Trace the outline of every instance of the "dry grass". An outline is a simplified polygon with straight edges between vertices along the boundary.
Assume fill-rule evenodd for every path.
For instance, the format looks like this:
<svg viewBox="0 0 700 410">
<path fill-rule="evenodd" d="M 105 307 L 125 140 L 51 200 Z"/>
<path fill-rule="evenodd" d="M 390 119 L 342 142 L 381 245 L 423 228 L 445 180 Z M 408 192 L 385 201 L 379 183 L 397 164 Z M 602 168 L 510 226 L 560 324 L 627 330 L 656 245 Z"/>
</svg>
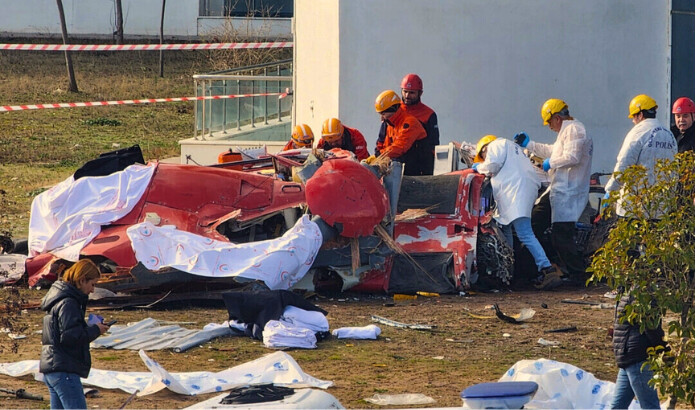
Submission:
<svg viewBox="0 0 700 410">
<path fill-rule="evenodd" d="M 0 113 L 0 231 L 9 231 L 16 238 L 27 237 L 28 215 L 32 198 L 44 188 L 65 179 L 83 163 L 102 152 L 138 144 L 143 148 L 145 159 L 160 159 L 179 155 L 178 140 L 192 136 L 194 126 L 193 103 L 165 103 L 134 106 L 114 106 L 87 108 L 49 109 Z M 98 52 L 74 53 L 73 58 L 80 93 L 68 93 L 64 59 L 61 53 L 13 51 L 1 51 L 0 56 L 0 105 L 10 105 L 63 102 L 73 102 L 189 96 L 193 94 L 193 74 L 212 71 L 211 62 L 217 52 L 173 51 L 165 53 L 165 78 L 158 77 L 158 52 Z"/>
</svg>

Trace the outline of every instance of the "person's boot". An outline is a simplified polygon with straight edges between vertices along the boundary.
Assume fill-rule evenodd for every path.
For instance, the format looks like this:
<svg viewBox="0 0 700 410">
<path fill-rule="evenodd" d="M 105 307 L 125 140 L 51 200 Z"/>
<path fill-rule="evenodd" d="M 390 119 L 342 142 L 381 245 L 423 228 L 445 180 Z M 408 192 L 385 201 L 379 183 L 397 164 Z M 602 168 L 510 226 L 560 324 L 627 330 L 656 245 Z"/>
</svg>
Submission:
<svg viewBox="0 0 700 410">
<path fill-rule="evenodd" d="M 561 285 L 562 283 L 561 277 L 562 275 L 560 271 L 554 266 L 550 266 L 544 268 L 540 271 L 538 276 L 535 281 L 534 288 L 541 290 L 551 290 Z"/>
</svg>

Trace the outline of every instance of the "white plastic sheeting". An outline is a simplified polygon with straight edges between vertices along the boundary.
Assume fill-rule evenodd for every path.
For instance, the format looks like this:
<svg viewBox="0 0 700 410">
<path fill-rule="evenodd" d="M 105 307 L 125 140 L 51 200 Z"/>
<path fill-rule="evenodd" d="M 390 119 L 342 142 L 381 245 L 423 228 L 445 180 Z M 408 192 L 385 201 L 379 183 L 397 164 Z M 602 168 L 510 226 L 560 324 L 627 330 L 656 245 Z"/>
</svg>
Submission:
<svg viewBox="0 0 700 410">
<path fill-rule="evenodd" d="M 193 395 L 223 391 L 243 385 L 271 383 L 292 388 L 314 387 L 325 389 L 332 386 L 332 382 L 317 379 L 305 373 L 290 355 L 279 351 L 249 362 L 216 373 L 204 371 L 181 373 L 170 373 L 154 360 L 150 359 L 144 351 L 139 351 L 139 355 L 150 372 L 123 372 L 92 369 L 87 379 L 81 379 L 83 384 L 110 389 L 119 389 L 129 393 L 139 391 L 138 396 L 145 396 L 166 388 L 178 394 Z M 0 374 L 15 377 L 33 374 L 36 380 L 43 381 L 43 376 L 39 371 L 39 360 L 26 360 L 13 363 L 0 363 Z"/>
<path fill-rule="evenodd" d="M 609 409 L 612 401 L 615 388 L 615 383 L 607 381 L 600 381 L 591 374 L 573 365 L 543 358 L 536 360 L 521 360 L 515 364 L 500 378 L 499 382 L 512 381 L 532 381 L 537 383 L 539 387 L 535 396 L 524 408 L 552 409 Z M 631 409 L 640 408 L 636 398 L 630 407 Z"/>
<path fill-rule="evenodd" d="M 101 225 L 106 225 L 121 218 L 129 213 L 138 202 L 148 186 L 156 167 L 154 164 L 145 165 L 134 164 L 121 171 L 105 176 L 80 178 L 76 182 L 72 176 L 37 196 L 32 202 L 29 227 L 29 256 L 32 257 L 45 252 L 50 252 L 56 256 L 71 261 L 78 261 L 80 250 L 100 232 Z"/>
<path fill-rule="evenodd" d="M 137 260 L 143 263 L 147 269 L 156 270 L 167 266 L 200 276 L 213 277 L 240 277 L 263 280 L 271 290 L 288 289 L 299 281 L 309 270 L 323 241 L 321 232 L 317 225 L 309 219 L 308 215 L 303 215 L 292 228 L 279 238 L 264 241 L 240 244 L 218 241 L 191 233 L 179 230 L 172 226 L 157 227 L 148 222 L 131 226 L 127 231 Z"/>
</svg>

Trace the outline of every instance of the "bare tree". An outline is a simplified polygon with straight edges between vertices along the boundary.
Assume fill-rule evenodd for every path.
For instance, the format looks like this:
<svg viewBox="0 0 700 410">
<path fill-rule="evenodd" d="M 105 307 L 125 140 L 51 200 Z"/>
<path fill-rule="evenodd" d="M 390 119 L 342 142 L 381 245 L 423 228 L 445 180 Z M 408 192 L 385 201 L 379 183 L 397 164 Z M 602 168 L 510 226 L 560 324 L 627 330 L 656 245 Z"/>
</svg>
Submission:
<svg viewBox="0 0 700 410">
<path fill-rule="evenodd" d="M 75 78 L 70 51 L 64 51 L 65 55 L 66 65 L 68 73 L 69 79 L 69 87 L 67 91 L 77 93 L 78 91 L 78 87 Z M 68 37 L 62 0 L 56 0 L 58 8 L 61 27 L 62 36 L 63 44 L 68 44 Z"/>
<path fill-rule="evenodd" d="M 123 21 L 122 4 L 122 0 L 115 0 L 116 27 L 114 34 L 116 35 L 116 44 L 123 44 L 124 40 L 123 33 Z"/>
<path fill-rule="evenodd" d="M 163 45 L 164 37 L 163 39 L 164 17 L 166 4 L 166 0 L 162 0 L 161 18 L 160 23 L 160 33 L 159 31 L 160 38 L 160 42 L 161 46 Z M 159 51 L 159 74 L 161 78 L 164 77 L 164 69 L 163 52 L 162 48 Z"/>
</svg>

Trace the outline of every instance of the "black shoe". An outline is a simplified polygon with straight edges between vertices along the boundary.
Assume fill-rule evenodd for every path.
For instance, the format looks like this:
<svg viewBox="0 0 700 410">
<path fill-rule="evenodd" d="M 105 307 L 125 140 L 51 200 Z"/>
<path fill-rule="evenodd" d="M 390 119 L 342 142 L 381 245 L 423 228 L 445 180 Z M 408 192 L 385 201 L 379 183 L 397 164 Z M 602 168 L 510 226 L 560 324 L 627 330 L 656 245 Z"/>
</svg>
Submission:
<svg viewBox="0 0 700 410">
<path fill-rule="evenodd" d="M 554 267 L 552 265 L 541 270 L 535 282 L 534 288 L 541 290 L 551 290 L 561 285 L 562 283 L 561 276 L 561 272 Z"/>
</svg>

